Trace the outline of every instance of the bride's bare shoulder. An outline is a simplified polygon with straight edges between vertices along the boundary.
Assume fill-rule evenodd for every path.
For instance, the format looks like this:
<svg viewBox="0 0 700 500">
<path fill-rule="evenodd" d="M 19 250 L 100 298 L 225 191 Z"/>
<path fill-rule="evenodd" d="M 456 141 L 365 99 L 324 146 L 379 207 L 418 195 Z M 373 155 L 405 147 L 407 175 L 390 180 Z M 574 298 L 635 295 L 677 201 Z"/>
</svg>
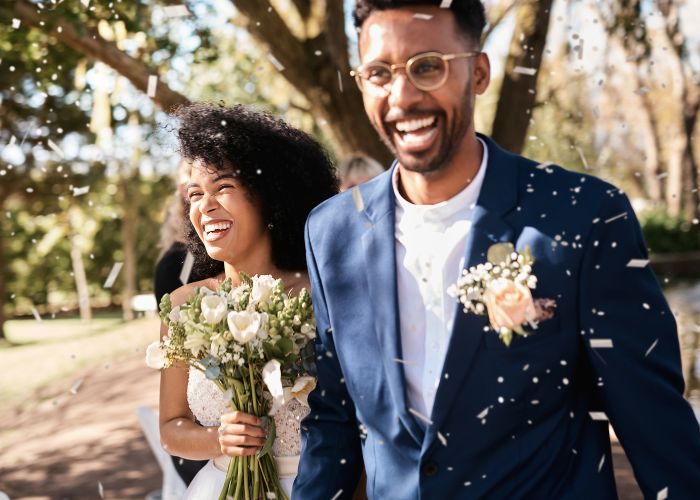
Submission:
<svg viewBox="0 0 700 500">
<path fill-rule="evenodd" d="M 213 290 L 217 288 L 220 284 L 220 281 L 216 278 L 209 278 L 186 284 L 173 291 L 170 295 L 171 299 L 171 303 L 173 307 L 180 305 L 186 302 L 189 297 L 194 293 L 196 289 L 205 286 Z"/>
</svg>

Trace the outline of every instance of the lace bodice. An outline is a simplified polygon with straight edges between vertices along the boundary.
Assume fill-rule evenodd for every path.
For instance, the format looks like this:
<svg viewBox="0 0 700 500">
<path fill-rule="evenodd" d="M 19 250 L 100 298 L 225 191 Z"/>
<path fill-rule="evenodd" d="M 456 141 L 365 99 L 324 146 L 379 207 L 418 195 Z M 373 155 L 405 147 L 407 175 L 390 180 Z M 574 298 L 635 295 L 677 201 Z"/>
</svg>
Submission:
<svg viewBox="0 0 700 500">
<path fill-rule="evenodd" d="M 212 381 L 208 380 L 200 370 L 190 369 L 187 390 L 187 397 L 189 406 L 196 419 L 204 426 L 218 426 L 220 422 L 220 416 L 232 410 L 229 404 L 225 399 L 222 392 Z M 303 405 L 297 399 L 293 399 L 279 409 L 274 418 L 276 427 L 276 438 L 272 449 L 273 455 L 277 457 L 300 455 L 300 422 L 309 413 L 309 408 Z"/>
</svg>

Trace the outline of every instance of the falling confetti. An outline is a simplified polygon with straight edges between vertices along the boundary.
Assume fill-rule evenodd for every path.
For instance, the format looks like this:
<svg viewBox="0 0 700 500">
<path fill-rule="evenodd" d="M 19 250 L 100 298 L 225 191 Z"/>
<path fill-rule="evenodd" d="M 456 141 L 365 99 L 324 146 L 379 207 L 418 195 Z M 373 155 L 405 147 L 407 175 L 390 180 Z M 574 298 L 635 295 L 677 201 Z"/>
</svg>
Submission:
<svg viewBox="0 0 700 500">
<path fill-rule="evenodd" d="M 441 8 L 449 9 L 451 7 L 452 1 L 453 0 L 442 0 L 440 7 Z"/>
<path fill-rule="evenodd" d="M 649 263 L 649 259 L 632 259 L 628 262 L 626 267 L 633 268 L 642 268 L 646 267 Z"/>
<path fill-rule="evenodd" d="M 341 489 L 336 492 L 336 493 L 332 498 L 331 500 L 337 500 L 342 495 L 343 491 L 342 489 Z"/>
<path fill-rule="evenodd" d="M 608 418 L 605 412 L 601 412 L 593 411 L 588 413 L 593 421 L 608 421 Z"/>
<path fill-rule="evenodd" d="M 83 187 L 73 187 L 72 192 L 73 190 L 73 196 L 76 197 L 87 194 L 90 190 L 90 186 L 85 186 Z"/>
<path fill-rule="evenodd" d="M 90 0 L 81 0 L 81 2 L 84 6 L 85 7 L 87 8 L 89 6 Z"/>
<path fill-rule="evenodd" d="M 519 74 L 530 76 L 534 76 L 536 73 L 538 71 L 534 68 L 525 67 L 521 66 L 517 66 L 513 69 L 513 73 L 518 74 Z"/>
<path fill-rule="evenodd" d="M 616 215 L 604 221 L 607 224 L 620 218 L 627 216 L 627 212 L 623 212 L 623 213 Z"/>
<path fill-rule="evenodd" d="M 167 17 L 173 18 L 182 17 L 186 17 L 190 15 L 189 11 L 185 5 L 171 5 L 167 6 L 164 6 L 164 10 Z"/>
<path fill-rule="evenodd" d="M 489 411 L 489 408 L 487 407 L 479 413 L 476 417 L 479 419 L 482 419 L 486 417 Z"/>
<path fill-rule="evenodd" d="M 98 491 L 100 498 L 104 498 L 104 488 L 101 482 L 99 480 L 98 483 Z"/>
<path fill-rule="evenodd" d="M 358 212 L 362 212 L 364 209 L 364 203 L 361 192 L 359 188 L 360 187 L 354 187 L 352 190 L 352 196 L 355 203 L 356 208 Z"/>
<path fill-rule="evenodd" d="M 657 494 L 657 500 L 666 500 L 668 497 L 668 487 L 664 487 L 664 488 L 660 490 Z"/>
<path fill-rule="evenodd" d="M 285 67 L 282 64 L 272 53 L 268 53 L 267 56 L 268 59 L 275 68 L 280 72 L 284 71 Z"/>
<path fill-rule="evenodd" d="M 64 153 L 60 147 L 50 139 L 48 141 L 48 146 L 56 153 L 62 158 L 64 158 Z"/>
<path fill-rule="evenodd" d="M 123 262 L 115 262 L 108 276 L 103 285 L 103 288 L 111 288 L 116 280 L 117 277 L 123 265 Z"/>
<path fill-rule="evenodd" d="M 590 343 L 591 348 L 613 348 L 613 343 L 612 339 L 592 339 L 591 338 Z"/>
<path fill-rule="evenodd" d="M 154 75 L 149 75 L 148 79 L 147 90 L 147 96 L 150 98 L 154 98 L 156 94 L 156 90 L 158 81 L 158 77 Z"/>
<path fill-rule="evenodd" d="M 589 166 L 585 156 L 583 152 L 580 147 L 576 147 L 576 149 L 580 157 L 585 170 L 589 170 Z"/>
<path fill-rule="evenodd" d="M 447 440 L 446 438 L 442 433 L 438 431 L 437 434 L 437 436 L 443 446 L 447 447 Z"/>
<path fill-rule="evenodd" d="M 344 92 L 342 78 L 341 72 L 338 69 L 337 73 L 339 89 L 342 94 Z"/>
<path fill-rule="evenodd" d="M 419 13 L 415 13 L 413 16 L 413 18 L 423 20 L 431 20 L 433 16 L 429 14 Z"/>
<path fill-rule="evenodd" d="M 21 20 L 16 18 L 13 18 L 12 21 L 12 27 L 13 29 L 17 29 L 19 28 L 21 24 Z"/>
<path fill-rule="evenodd" d="M 603 466 L 605 462 L 605 456 L 604 454 L 601 458 L 601 459 L 598 466 L 598 472 L 600 472 L 601 471 Z"/>
<path fill-rule="evenodd" d="M 35 307 L 32 307 L 31 311 L 36 321 L 42 321 L 42 319 L 38 311 Z"/>
<path fill-rule="evenodd" d="M 180 273 L 179 278 L 182 284 L 187 284 L 189 281 L 189 279 L 194 262 L 194 257 L 189 251 L 185 258 L 182 269 Z"/>
<path fill-rule="evenodd" d="M 429 419 L 429 418 L 417 411 L 412 408 L 409 408 L 408 411 L 416 417 L 425 422 L 429 425 L 433 425 L 433 421 Z"/>
<path fill-rule="evenodd" d="M 77 395 L 78 390 L 81 386 L 83 382 L 84 379 L 80 379 L 76 380 L 71 387 L 69 391 L 70 395 Z"/>
<path fill-rule="evenodd" d="M 658 342 L 658 337 L 651 345 L 648 349 L 645 354 L 645 357 L 648 357 L 651 352 L 656 346 Z"/>
</svg>

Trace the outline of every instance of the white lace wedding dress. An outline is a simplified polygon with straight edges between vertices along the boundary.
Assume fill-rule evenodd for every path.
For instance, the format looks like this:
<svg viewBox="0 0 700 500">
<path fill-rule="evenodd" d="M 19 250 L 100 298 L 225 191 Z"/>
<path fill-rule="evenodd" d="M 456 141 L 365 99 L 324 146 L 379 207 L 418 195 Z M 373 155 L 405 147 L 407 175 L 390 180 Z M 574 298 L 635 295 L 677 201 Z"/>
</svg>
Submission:
<svg viewBox="0 0 700 500">
<path fill-rule="evenodd" d="M 287 496 L 291 498 L 291 490 L 298 466 L 300 451 L 300 423 L 310 410 L 296 399 L 292 399 L 278 410 L 274 418 L 276 427 L 276 438 L 272 448 L 281 484 Z M 205 377 L 201 371 L 192 368 L 189 373 L 187 396 L 190 409 L 199 422 L 205 426 L 218 426 L 220 415 L 230 412 L 231 408 L 216 385 Z M 229 457 L 221 456 L 209 461 L 201 471 L 197 474 L 187 490 L 186 500 L 208 500 L 217 499 L 222 489 L 229 461 Z"/>
</svg>

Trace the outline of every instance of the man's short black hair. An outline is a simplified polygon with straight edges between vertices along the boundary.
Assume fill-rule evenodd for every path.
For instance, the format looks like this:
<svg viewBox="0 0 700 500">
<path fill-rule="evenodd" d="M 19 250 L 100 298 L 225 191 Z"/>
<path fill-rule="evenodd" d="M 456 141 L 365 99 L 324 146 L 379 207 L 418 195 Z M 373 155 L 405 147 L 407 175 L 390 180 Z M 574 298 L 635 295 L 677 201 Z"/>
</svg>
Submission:
<svg viewBox="0 0 700 500">
<path fill-rule="evenodd" d="M 484 6 L 480 0 L 453 0 L 449 8 L 453 13 L 459 28 L 467 38 L 475 43 L 480 44 L 481 37 L 486 21 Z M 357 0 L 353 15 L 355 27 L 359 30 L 370 15 L 375 11 L 381 10 L 398 9 L 404 7 L 427 6 L 441 6 L 442 0 Z"/>
<path fill-rule="evenodd" d="M 306 269 L 304 241 L 304 227 L 307 216 L 314 207 L 337 192 L 338 187 L 334 169 L 323 147 L 311 136 L 291 126 L 275 116 L 241 105 L 230 107 L 211 104 L 191 104 L 179 108 L 176 113 L 179 123 L 178 134 L 181 156 L 189 162 L 197 161 L 214 170 L 232 172 L 251 198 L 259 202 L 262 217 L 271 234 L 272 261 L 280 270 L 301 271 Z M 194 254 L 196 268 L 205 275 L 213 275 L 223 270 L 223 263 L 210 259 L 187 215 L 185 223 L 188 249 Z"/>
</svg>

